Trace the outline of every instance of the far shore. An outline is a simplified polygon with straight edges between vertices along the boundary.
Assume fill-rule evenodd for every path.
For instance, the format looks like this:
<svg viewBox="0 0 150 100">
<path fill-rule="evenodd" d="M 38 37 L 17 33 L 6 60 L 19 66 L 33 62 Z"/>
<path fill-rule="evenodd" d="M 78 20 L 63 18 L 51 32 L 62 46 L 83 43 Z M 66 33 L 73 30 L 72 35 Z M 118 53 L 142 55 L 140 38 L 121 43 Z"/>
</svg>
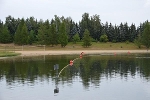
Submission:
<svg viewBox="0 0 150 100">
<path fill-rule="evenodd" d="M 52 50 L 48 51 L 14 51 L 17 53 L 21 53 L 21 56 L 33 56 L 48 55 L 74 55 L 79 54 L 79 56 L 81 52 L 84 52 L 84 54 L 109 54 L 107 55 L 111 54 L 109 55 L 116 54 L 114 55 L 121 54 L 131 54 L 135 53 L 133 54 L 138 53 L 150 53 L 150 49 L 149 51 L 145 50 Z"/>
</svg>

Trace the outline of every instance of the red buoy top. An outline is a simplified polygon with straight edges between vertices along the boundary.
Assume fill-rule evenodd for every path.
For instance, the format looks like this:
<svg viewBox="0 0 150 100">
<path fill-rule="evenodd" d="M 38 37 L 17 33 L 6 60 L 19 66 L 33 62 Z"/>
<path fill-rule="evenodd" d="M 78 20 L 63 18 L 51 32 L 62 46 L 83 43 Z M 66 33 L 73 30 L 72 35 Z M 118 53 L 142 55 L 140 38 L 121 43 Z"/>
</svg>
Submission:
<svg viewBox="0 0 150 100">
<path fill-rule="evenodd" d="M 81 52 L 81 55 L 85 54 L 83 53 L 85 52 Z"/>
<path fill-rule="evenodd" d="M 70 66 L 74 65 L 73 64 L 73 60 L 70 60 Z"/>
</svg>

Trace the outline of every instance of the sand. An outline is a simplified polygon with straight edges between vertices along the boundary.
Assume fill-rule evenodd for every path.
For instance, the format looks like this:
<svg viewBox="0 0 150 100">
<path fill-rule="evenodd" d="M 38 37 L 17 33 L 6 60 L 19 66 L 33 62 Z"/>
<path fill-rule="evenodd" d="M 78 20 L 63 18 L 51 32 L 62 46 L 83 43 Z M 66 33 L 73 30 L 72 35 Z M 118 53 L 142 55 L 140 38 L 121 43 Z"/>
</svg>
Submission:
<svg viewBox="0 0 150 100">
<path fill-rule="evenodd" d="M 50 51 L 14 51 L 17 53 L 21 53 L 21 56 L 32 56 L 47 55 L 72 55 L 79 54 L 79 56 L 81 52 L 84 52 L 84 54 L 109 54 L 107 55 L 112 54 L 125 54 L 140 53 L 150 53 L 150 51 L 144 50 L 63 50 L 65 51 L 61 50 L 54 50 L 56 51 L 52 50 Z"/>
</svg>

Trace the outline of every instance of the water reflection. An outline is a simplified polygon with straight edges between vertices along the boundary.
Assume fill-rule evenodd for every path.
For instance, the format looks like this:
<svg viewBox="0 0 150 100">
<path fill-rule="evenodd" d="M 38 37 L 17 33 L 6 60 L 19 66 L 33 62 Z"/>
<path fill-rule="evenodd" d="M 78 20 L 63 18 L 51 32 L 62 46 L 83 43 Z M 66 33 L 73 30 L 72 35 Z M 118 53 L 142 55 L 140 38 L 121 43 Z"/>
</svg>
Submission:
<svg viewBox="0 0 150 100">
<path fill-rule="evenodd" d="M 138 75 L 139 73 L 140 77 L 144 77 L 147 81 L 148 80 L 150 79 L 150 59 L 142 57 L 139 58 L 134 56 L 121 56 L 117 57 L 109 56 L 87 56 L 82 59 L 80 59 L 74 62 L 74 65 L 67 68 L 61 73 L 60 78 L 61 81 L 65 81 L 72 80 L 75 76 L 79 76 L 82 80 L 84 86 L 88 86 L 90 81 L 94 85 L 99 85 L 100 81 L 101 78 L 105 76 L 107 78 L 111 78 L 120 76 L 121 78 L 125 77 L 127 79 L 130 74 L 133 78 L 137 73 Z M 11 84 L 15 81 L 20 81 L 23 85 L 25 81 L 30 81 L 32 84 L 39 77 L 42 79 L 50 79 L 50 77 L 56 77 L 55 71 L 53 69 L 53 65 L 57 64 L 58 62 L 60 66 L 60 70 L 58 69 L 59 72 L 64 66 L 68 64 L 69 60 L 74 57 L 69 57 L 63 56 L 65 57 L 58 56 L 60 57 L 48 57 L 43 60 L 37 60 L 38 59 L 36 56 L 36 61 L 34 58 L 24 58 L 24 62 L 23 59 L 21 62 L 16 59 L 5 61 L 0 61 L 0 81 L 4 76 L 6 79 L 7 83 Z"/>
<path fill-rule="evenodd" d="M 55 82 L 55 86 L 54 93 L 59 93 L 58 82 L 58 77 L 59 79 L 58 74 L 59 65 L 57 63 L 55 66 L 54 64 L 54 69 L 56 72 Z"/>
<path fill-rule="evenodd" d="M 55 93 L 59 92 L 58 85 L 58 84 L 73 83 L 73 80 L 76 80 L 76 77 L 78 77 L 82 80 L 80 80 L 85 88 L 87 88 L 91 85 L 98 86 L 100 86 L 101 79 L 105 77 L 107 79 L 113 78 L 120 77 L 120 79 L 124 79 L 129 80 L 127 79 L 131 77 L 133 78 L 137 75 L 143 79 L 147 81 L 150 81 L 150 63 L 149 58 L 142 58 L 143 55 L 137 55 L 123 56 L 119 55 L 121 56 L 86 56 L 81 59 L 75 61 L 73 65 L 68 67 L 63 71 L 59 77 L 59 82 L 57 78 L 56 70 L 53 69 L 55 64 L 59 64 L 60 68 L 59 66 L 58 72 L 65 66 L 69 63 L 70 59 L 76 58 L 78 56 L 52 56 L 30 57 L 26 57 L 20 60 L 20 58 L 15 58 L 7 60 L 1 60 L 0 63 L 0 81 L 6 79 L 6 84 L 11 85 L 15 83 L 24 84 L 27 82 L 34 85 L 35 81 L 40 79 L 40 81 L 44 81 L 46 80 L 55 82 L 56 86 L 54 93 Z"/>
</svg>

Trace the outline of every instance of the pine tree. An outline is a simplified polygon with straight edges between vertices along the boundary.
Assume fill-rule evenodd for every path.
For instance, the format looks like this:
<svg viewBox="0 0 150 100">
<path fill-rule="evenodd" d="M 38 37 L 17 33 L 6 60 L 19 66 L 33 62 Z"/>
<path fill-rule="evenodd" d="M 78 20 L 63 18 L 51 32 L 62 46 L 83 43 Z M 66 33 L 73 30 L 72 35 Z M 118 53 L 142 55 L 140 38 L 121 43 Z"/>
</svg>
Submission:
<svg viewBox="0 0 150 100">
<path fill-rule="evenodd" d="M 17 26 L 17 30 L 15 34 L 15 41 L 14 39 L 15 44 L 22 45 L 23 45 L 27 44 L 28 40 L 28 33 L 26 25 L 24 19 L 22 19 L 21 22 L 20 21 L 18 28 Z"/>
<path fill-rule="evenodd" d="M 147 21 L 145 25 L 144 30 L 142 36 L 142 43 L 145 47 L 146 45 L 147 51 L 149 49 L 150 45 L 150 23 Z"/>
<path fill-rule="evenodd" d="M 23 22 L 20 22 L 18 26 L 15 34 L 14 43 L 17 44 L 21 45 L 20 41 L 21 41 L 22 38 L 20 34 L 21 34 L 21 30 L 23 25 L 22 26 Z"/>
<path fill-rule="evenodd" d="M 28 44 L 32 45 L 31 44 L 33 43 L 34 39 L 34 31 L 32 29 L 29 33 L 28 38 Z"/>
<path fill-rule="evenodd" d="M 51 24 L 50 31 L 50 44 L 53 46 L 58 44 L 58 33 L 57 35 L 55 24 Z"/>
<path fill-rule="evenodd" d="M 45 30 L 46 30 L 45 26 L 41 24 L 38 30 L 38 35 L 37 36 L 39 44 L 45 45 L 43 44 L 47 43 L 44 41 L 46 41 L 46 37 L 45 32 L 46 34 Z"/>
<path fill-rule="evenodd" d="M 73 37 L 73 41 L 76 45 L 76 41 L 77 43 L 80 39 L 79 34 L 77 32 Z"/>
<path fill-rule="evenodd" d="M 10 43 L 11 41 L 10 40 L 11 38 L 10 33 L 6 25 L 5 24 L 2 28 L 1 26 L 0 38 L 0 42 L 3 43 Z"/>
<path fill-rule="evenodd" d="M 9 15 L 10 16 L 6 17 L 5 24 L 7 27 L 11 37 L 10 42 L 13 42 L 14 40 L 14 36 L 18 26 L 19 22 L 19 20 L 18 19 L 14 19 L 13 17 Z"/>
<path fill-rule="evenodd" d="M 137 46 L 139 47 L 137 48 L 141 48 L 142 43 L 141 42 L 141 37 L 139 33 L 139 36 L 134 40 L 134 44 Z"/>
<path fill-rule="evenodd" d="M 3 28 L 3 21 L 2 23 L 0 19 L 0 36 L 2 34 Z M 1 37 L 0 40 L 1 42 Z"/>
<path fill-rule="evenodd" d="M 21 43 L 22 45 L 26 45 L 28 42 L 28 32 L 25 22 L 22 28 L 21 35 L 22 35 L 22 39 Z"/>
<path fill-rule="evenodd" d="M 83 40 L 83 45 L 84 47 L 88 47 L 91 46 L 91 40 L 90 33 L 87 28 L 86 30 L 85 28 Z"/>
<path fill-rule="evenodd" d="M 47 21 L 44 23 L 45 28 L 44 32 L 45 38 L 45 43 L 46 45 L 50 45 L 51 43 L 50 39 L 51 41 L 51 36 L 50 27 L 49 20 L 45 20 Z"/>
<path fill-rule="evenodd" d="M 65 47 L 68 43 L 68 38 L 66 30 L 65 23 L 63 21 L 60 26 L 59 33 L 59 41 L 61 45 L 61 47 Z"/>
<path fill-rule="evenodd" d="M 133 42 L 137 35 L 136 28 L 134 24 L 132 24 L 129 29 L 130 33 L 129 40 L 131 42 Z"/>
<path fill-rule="evenodd" d="M 80 33 L 79 34 L 82 40 L 84 33 L 85 29 L 91 30 L 90 29 L 91 24 L 90 26 L 91 22 L 90 24 L 90 18 L 89 13 L 85 13 L 82 15 L 82 19 L 80 23 L 79 21 Z"/>
</svg>

